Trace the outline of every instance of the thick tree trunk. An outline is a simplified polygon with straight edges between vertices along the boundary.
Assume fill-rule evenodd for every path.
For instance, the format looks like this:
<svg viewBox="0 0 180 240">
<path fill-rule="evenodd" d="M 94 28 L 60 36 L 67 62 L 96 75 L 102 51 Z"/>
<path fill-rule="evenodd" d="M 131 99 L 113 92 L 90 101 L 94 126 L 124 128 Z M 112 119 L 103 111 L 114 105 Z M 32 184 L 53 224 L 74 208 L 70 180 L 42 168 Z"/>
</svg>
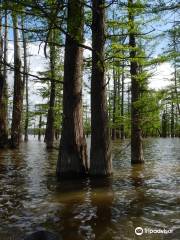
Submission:
<svg viewBox="0 0 180 240">
<path fill-rule="evenodd" d="M 12 120 L 11 131 L 11 146 L 15 148 L 19 146 L 20 142 L 21 134 L 21 119 L 23 104 L 23 82 L 21 76 L 21 72 L 20 74 L 21 68 L 20 49 L 18 41 L 18 22 L 17 17 L 13 12 L 12 17 L 13 21 L 14 41 L 14 87 L 13 106 Z"/>
<path fill-rule="evenodd" d="M 0 148 L 1 148 L 5 147 L 8 141 L 8 134 L 7 119 L 8 105 L 8 101 L 7 82 L 7 70 L 5 65 L 3 70 L 3 67 L 1 63 L 0 65 Z M 1 21 L 0 24 L 0 59 L 2 62 L 2 58 L 4 57 L 5 61 L 7 60 L 7 19 L 7 12 L 5 12 L 5 27 L 4 42 L 4 46 L 3 47 L 2 29 Z M 3 55 L 3 51 L 4 52 L 4 56 Z"/>
<path fill-rule="evenodd" d="M 54 41 L 55 43 L 55 33 L 52 29 L 51 36 L 51 42 L 52 42 L 50 45 L 50 60 L 51 78 L 50 96 L 49 105 L 49 107 L 48 112 L 46 129 L 45 136 L 45 140 L 47 148 L 52 148 L 53 146 L 55 130 L 54 127 L 54 119 L 55 121 L 54 115 L 55 97 L 56 91 L 55 80 L 54 82 L 55 76 L 55 46 L 52 44 Z"/>
<path fill-rule="evenodd" d="M 128 1 L 129 5 L 129 9 L 128 7 L 129 13 L 129 20 L 131 28 L 130 27 L 129 36 L 130 56 L 130 64 L 131 84 L 131 163 L 140 163 L 144 162 L 142 140 L 141 119 L 139 106 L 138 108 L 137 103 L 140 99 L 141 93 L 141 89 L 140 82 L 138 79 L 138 63 L 136 59 L 137 55 L 136 54 L 136 50 L 137 44 L 136 46 L 135 30 L 135 26 L 133 12 L 132 6 L 134 5 L 133 0 Z"/>
<path fill-rule="evenodd" d="M 91 139 L 90 162 L 90 174 L 94 176 L 109 176 L 112 172 L 112 162 L 111 151 L 110 134 L 108 124 L 108 117 L 106 99 L 106 83 L 105 79 L 104 58 L 105 31 L 105 11 L 104 0 L 93 0 L 93 7 L 92 36 L 92 45 L 93 49 L 92 58 L 92 68 L 91 91 Z"/>
<path fill-rule="evenodd" d="M 82 66 L 83 52 L 78 43 L 82 43 L 83 39 L 83 5 L 82 1 L 72 0 L 68 0 L 68 18 L 67 25 L 68 35 L 66 36 L 65 51 L 64 74 L 63 97 L 63 116 L 62 131 L 60 143 L 59 157 L 57 165 L 57 175 L 60 177 L 80 177 L 86 175 L 87 171 L 87 150 L 85 136 L 83 129 L 82 98 Z"/>
</svg>

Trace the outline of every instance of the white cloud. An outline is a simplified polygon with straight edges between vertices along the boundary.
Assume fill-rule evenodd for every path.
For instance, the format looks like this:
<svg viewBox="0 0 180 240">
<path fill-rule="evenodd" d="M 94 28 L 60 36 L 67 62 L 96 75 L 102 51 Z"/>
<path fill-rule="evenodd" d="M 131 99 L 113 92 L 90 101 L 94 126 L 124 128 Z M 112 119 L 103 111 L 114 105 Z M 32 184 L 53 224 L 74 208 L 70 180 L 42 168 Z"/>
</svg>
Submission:
<svg viewBox="0 0 180 240">
<path fill-rule="evenodd" d="M 44 58 L 44 52 L 43 47 L 44 49 L 44 44 L 40 45 L 37 43 L 28 43 L 28 47 L 27 51 L 29 56 L 28 59 L 28 63 L 30 71 L 28 72 L 31 74 L 38 75 L 38 72 L 44 71 L 47 67 L 48 60 Z M 35 104 L 42 103 L 43 101 L 43 99 L 37 94 L 37 90 L 41 85 L 41 83 L 37 82 L 36 84 L 36 79 L 31 77 L 29 77 L 29 90 L 30 100 L 33 106 Z M 13 64 L 14 52 L 14 48 L 13 43 L 9 43 L 8 46 L 8 61 L 12 66 Z M 9 71 L 8 76 L 8 83 L 11 90 L 13 87 L 14 80 L 13 77 L 13 73 Z M 21 54 L 23 60 L 23 50 L 21 46 Z"/>
<path fill-rule="evenodd" d="M 149 82 L 150 82 L 149 84 L 150 88 L 159 89 L 163 88 L 169 85 L 171 77 L 172 77 L 173 69 L 171 65 L 169 64 L 171 63 L 163 63 L 159 65 L 158 65 L 154 73 Z"/>
</svg>

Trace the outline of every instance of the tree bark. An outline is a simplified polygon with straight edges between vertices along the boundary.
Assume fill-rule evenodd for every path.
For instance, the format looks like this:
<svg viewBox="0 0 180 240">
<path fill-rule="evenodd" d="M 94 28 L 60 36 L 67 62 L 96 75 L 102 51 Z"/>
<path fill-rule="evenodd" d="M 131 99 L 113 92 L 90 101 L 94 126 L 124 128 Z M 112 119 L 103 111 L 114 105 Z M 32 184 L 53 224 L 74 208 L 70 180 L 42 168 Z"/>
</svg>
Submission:
<svg viewBox="0 0 180 240">
<path fill-rule="evenodd" d="M 122 90 L 121 97 L 121 111 L 122 123 L 120 127 L 120 136 L 122 140 L 125 138 L 124 125 L 124 84 L 125 76 L 124 72 L 125 70 L 124 61 L 123 63 L 122 69 L 121 84 L 121 92 Z"/>
<path fill-rule="evenodd" d="M 116 123 L 117 105 L 117 82 L 115 70 L 115 63 L 114 61 L 113 70 L 113 110 L 112 121 L 113 125 L 112 130 L 112 140 L 115 140 L 116 138 L 116 126 L 115 128 Z"/>
<path fill-rule="evenodd" d="M 167 128 L 168 128 L 167 124 L 168 126 L 167 121 L 167 114 L 165 110 L 164 111 L 162 115 L 162 137 L 165 138 L 167 137 L 168 133 L 167 134 L 168 130 Z"/>
<path fill-rule="evenodd" d="M 2 148 L 6 146 L 8 142 L 8 131 L 7 120 L 8 104 L 8 100 L 7 81 L 7 69 L 5 65 L 3 70 L 3 67 L 1 63 L 0 65 L 0 148 Z M 4 41 L 4 45 L 3 47 L 2 28 L 1 21 L 0 24 L 0 59 L 2 62 L 2 58 L 4 57 L 5 60 L 7 60 L 7 36 L 8 32 L 7 23 L 7 10 L 5 13 L 5 28 Z M 3 52 L 4 52 L 4 56 L 3 56 Z"/>
<path fill-rule="evenodd" d="M 135 28 L 134 17 L 132 8 L 134 3 L 133 0 L 129 0 L 128 3 L 129 26 L 130 27 L 129 34 L 130 57 L 130 64 L 131 84 L 131 162 L 132 164 L 145 162 L 144 161 L 143 153 L 142 140 L 141 119 L 140 110 L 138 106 L 137 107 L 137 103 L 140 99 L 141 95 L 141 87 L 140 83 L 138 79 L 138 63 L 136 59 L 137 57 L 136 47 L 137 47 L 136 43 L 135 32 Z"/>
<path fill-rule="evenodd" d="M 83 5 L 82 1 L 72 0 L 68 0 L 68 8 L 67 27 L 68 35 L 66 36 L 65 51 L 64 74 L 63 97 L 63 114 L 62 131 L 60 143 L 59 156 L 57 166 L 57 175 L 60 177 L 81 177 L 86 175 L 88 169 L 87 158 L 87 150 L 85 136 L 83 128 L 82 103 L 82 76 L 83 52 L 78 43 L 83 43 Z"/>
<path fill-rule="evenodd" d="M 38 135 L 38 141 L 41 141 L 41 136 L 42 122 L 42 115 L 40 112 L 39 118 L 39 122 Z"/>
<path fill-rule="evenodd" d="M 172 100 L 171 105 L 171 136 L 172 138 L 175 137 L 175 124 L 174 117 L 175 115 L 174 110 L 173 95 L 172 93 L 172 97 L 171 102 Z"/>
<path fill-rule="evenodd" d="M 92 0 L 93 5 L 92 8 L 93 12 L 92 31 L 92 45 L 93 49 L 92 56 L 92 67 L 91 90 L 91 139 L 90 162 L 90 174 L 93 176 L 107 176 L 112 174 L 112 164 L 111 149 L 110 134 L 108 124 L 108 118 L 106 98 L 106 83 L 105 78 L 104 55 L 105 33 L 105 9 L 104 0 Z"/>
<path fill-rule="evenodd" d="M 56 88 L 54 78 L 55 80 L 55 47 L 53 44 L 54 41 L 55 43 L 55 33 L 52 29 L 50 36 L 51 38 L 50 51 L 50 61 L 51 79 L 50 94 L 49 107 L 48 112 L 46 129 L 45 136 L 46 147 L 48 148 L 52 148 L 53 146 L 55 130 L 54 127 L 54 119 L 55 121 L 54 114 L 55 100 Z"/>
<path fill-rule="evenodd" d="M 14 41 L 14 86 L 13 105 L 12 121 L 11 130 L 11 147 L 15 148 L 19 146 L 20 142 L 21 134 L 21 120 L 23 104 L 23 83 L 20 71 L 21 71 L 21 66 L 20 51 L 20 47 L 18 41 L 18 22 L 17 17 L 15 13 L 13 13 L 12 16 L 13 23 Z"/>
<path fill-rule="evenodd" d="M 28 141 L 28 134 L 29 118 L 29 105 L 28 82 L 28 77 L 27 72 L 28 74 L 27 56 L 27 38 L 26 34 L 24 30 L 24 20 L 22 16 L 22 33 L 23 43 L 24 59 L 24 64 L 23 68 L 24 66 L 23 83 L 23 91 L 25 86 L 26 105 L 25 116 L 24 137 L 24 141 Z"/>
</svg>

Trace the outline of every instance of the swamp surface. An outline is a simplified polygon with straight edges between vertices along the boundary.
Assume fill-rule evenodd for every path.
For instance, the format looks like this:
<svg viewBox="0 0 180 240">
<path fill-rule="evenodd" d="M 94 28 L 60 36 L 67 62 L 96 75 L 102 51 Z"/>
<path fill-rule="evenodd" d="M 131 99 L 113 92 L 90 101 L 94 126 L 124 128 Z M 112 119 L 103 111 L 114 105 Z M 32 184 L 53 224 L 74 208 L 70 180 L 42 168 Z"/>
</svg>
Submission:
<svg viewBox="0 0 180 240">
<path fill-rule="evenodd" d="M 55 176 L 56 164 L 58 154 L 58 150 L 47 151 L 44 143 L 31 138 L 28 143 L 22 143 L 20 150 L 15 150 L 5 149 L 0 151 L 0 240 L 17 240 L 22 239 L 27 235 L 32 232 L 45 229 L 59 234 L 66 240 L 112 240 L 152 239 L 154 240 L 167 239 L 176 240 L 180 239 L 180 139 L 176 138 L 172 139 L 152 138 L 145 139 L 144 143 L 145 159 L 145 164 L 131 166 L 130 161 L 130 149 L 127 145 L 129 140 L 113 143 L 113 164 L 114 172 L 113 176 L 107 179 L 91 179 L 87 178 L 82 180 L 65 180 L 58 182 Z M 135 228 L 139 226 L 143 228 L 162 229 L 173 229 L 173 234 L 144 234 L 141 236 L 136 236 L 134 232 Z"/>
</svg>

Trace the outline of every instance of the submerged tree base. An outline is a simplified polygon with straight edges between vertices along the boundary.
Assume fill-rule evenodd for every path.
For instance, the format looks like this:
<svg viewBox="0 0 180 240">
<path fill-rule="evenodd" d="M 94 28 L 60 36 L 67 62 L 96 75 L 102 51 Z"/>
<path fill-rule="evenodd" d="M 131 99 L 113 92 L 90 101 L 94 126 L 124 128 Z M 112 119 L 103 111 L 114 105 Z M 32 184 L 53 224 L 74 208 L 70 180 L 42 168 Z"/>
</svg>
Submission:
<svg viewBox="0 0 180 240">
<path fill-rule="evenodd" d="M 105 155 L 103 151 L 94 152 L 96 151 L 91 151 L 91 162 L 90 166 L 89 175 L 95 177 L 102 177 L 111 176 L 112 174 L 112 163 L 111 148 L 109 148 L 108 152 L 107 150 Z"/>
<path fill-rule="evenodd" d="M 132 165 L 137 164 L 144 164 L 146 162 L 143 160 L 137 160 L 139 161 L 135 160 L 131 160 L 131 164 L 134 164 Z"/>
<path fill-rule="evenodd" d="M 82 142 L 74 145 L 74 147 L 70 146 L 66 143 L 64 147 L 63 143 L 61 147 L 60 145 L 59 159 L 58 157 L 57 168 L 56 173 L 58 178 L 81 178 L 85 176 L 87 176 L 88 169 L 87 158 L 87 149 L 85 139 L 81 139 Z"/>
</svg>

